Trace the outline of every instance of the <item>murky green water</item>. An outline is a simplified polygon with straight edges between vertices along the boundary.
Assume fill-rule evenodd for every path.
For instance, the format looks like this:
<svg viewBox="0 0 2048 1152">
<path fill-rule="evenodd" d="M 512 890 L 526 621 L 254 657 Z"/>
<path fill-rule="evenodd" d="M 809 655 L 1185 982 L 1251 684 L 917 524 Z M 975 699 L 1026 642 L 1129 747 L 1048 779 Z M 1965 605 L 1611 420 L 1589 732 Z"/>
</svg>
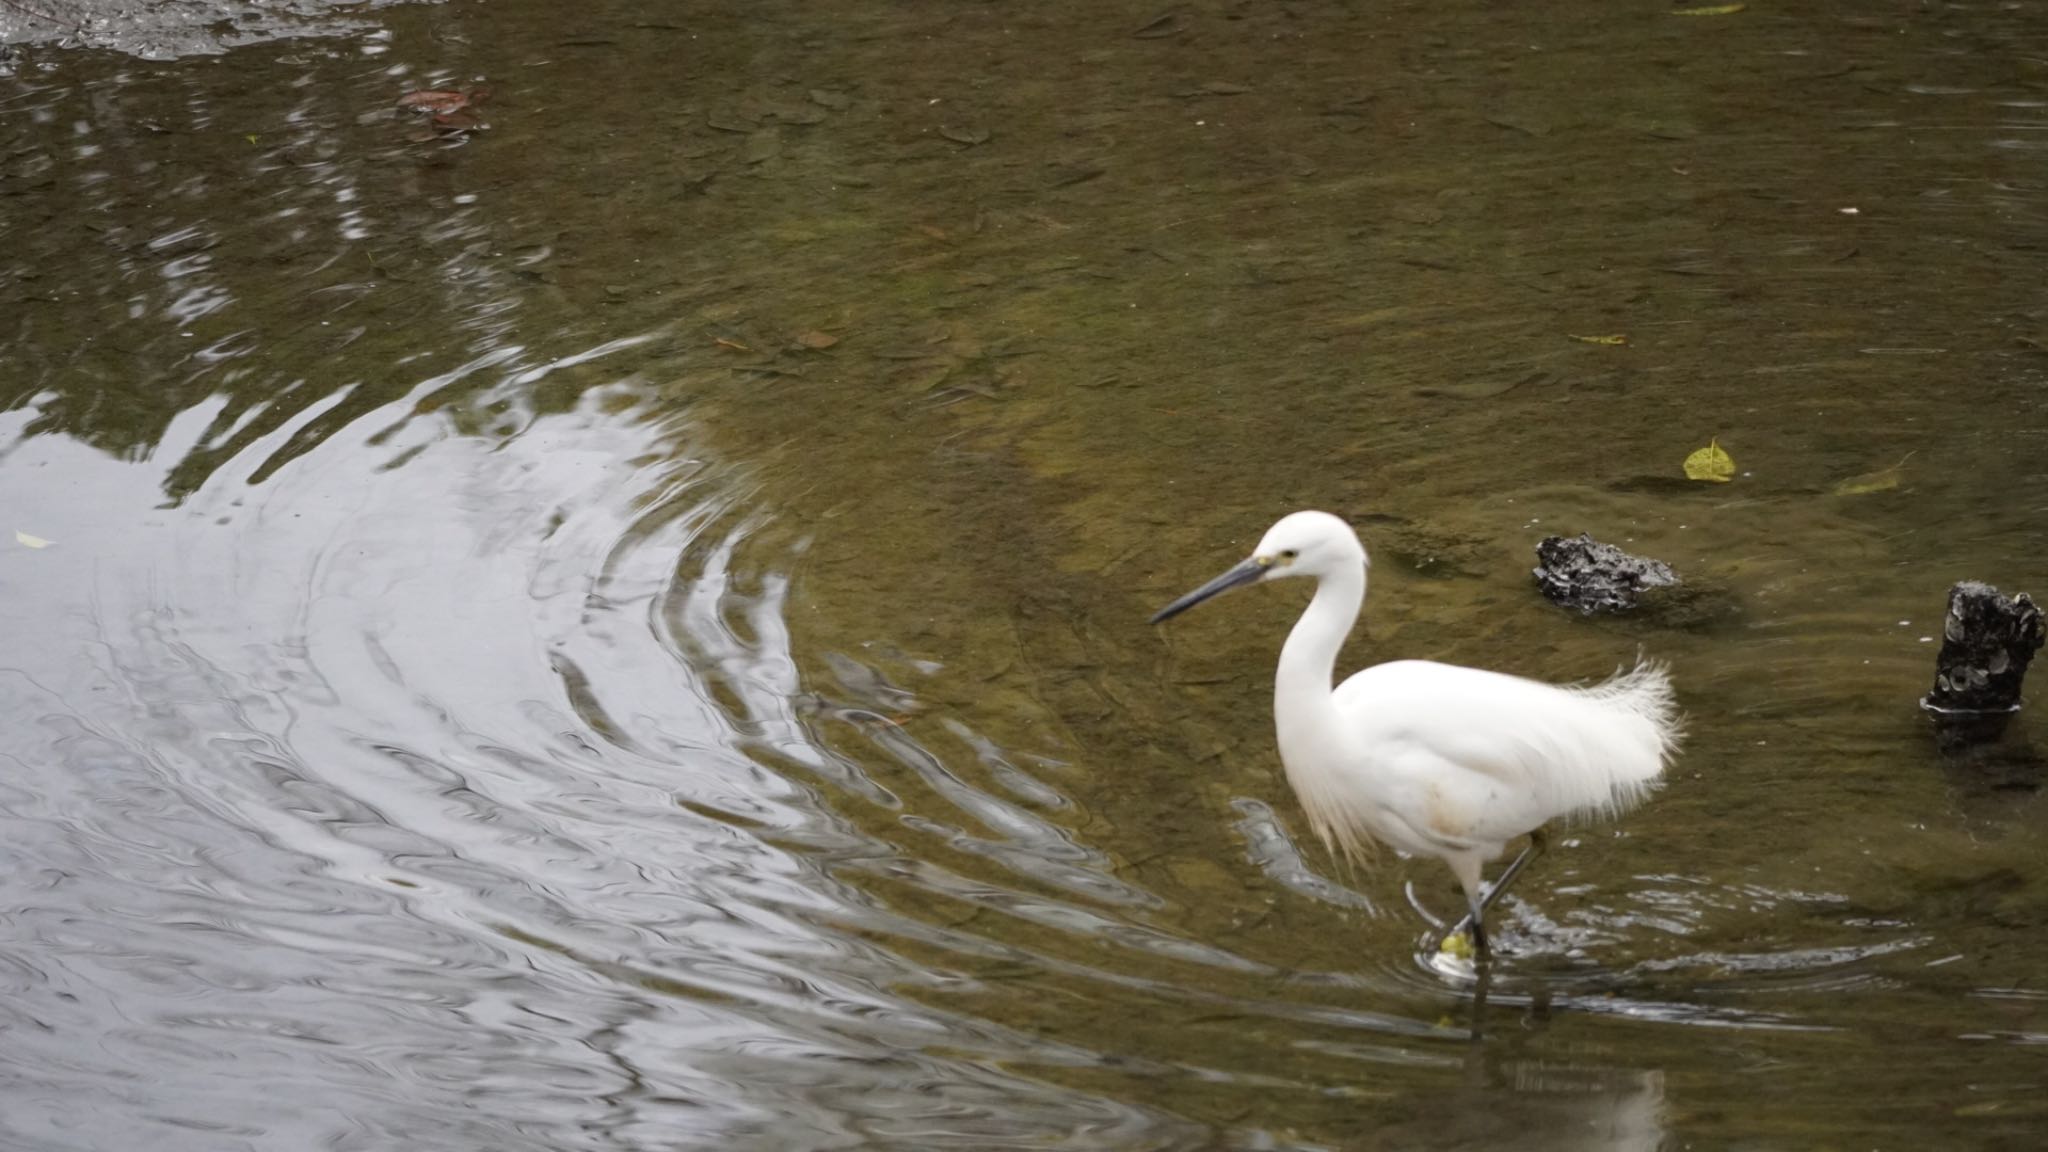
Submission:
<svg viewBox="0 0 2048 1152">
<path fill-rule="evenodd" d="M 1077 4 L 452 5 L 371 13 L 378 30 L 170 63 L 34 50 L 0 91 L 0 1144 L 24 1148 L 2034 1148 L 2048 1129 L 2048 844 L 2031 712 L 1989 753 L 1944 757 L 1917 710 L 1949 581 L 2043 589 L 2048 436 L 2048 20 L 2033 6 L 1787 6 L 1687 17 L 1663 5 L 1489 4 L 1442 4 Z M 1573 829 L 1504 907 L 1505 962 L 1483 995 L 1419 961 L 1430 909 L 1457 905 L 1447 872 L 1424 860 L 1346 876 L 1303 833 L 1271 747 L 1267 676 L 1299 595 L 1262 589 L 1158 631 L 1144 617 L 1303 505 L 1347 514 L 1376 553 L 1374 596 L 1348 662 L 1423 655 L 1562 680 L 1598 675 L 1643 649 L 1672 661 L 1693 736 L 1670 787 L 1620 826 Z M 1712 595 L 1687 619 L 1587 622 L 1542 603 L 1527 574 L 1541 535 L 1585 530 L 1670 561 Z M 442 131 L 394 105 L 408 90 L 485 86 L 481 132 Z M 1678 462 L 1715 435 L 1742 468 L 1729 486 L 1687 485 Z"/>
</svg>

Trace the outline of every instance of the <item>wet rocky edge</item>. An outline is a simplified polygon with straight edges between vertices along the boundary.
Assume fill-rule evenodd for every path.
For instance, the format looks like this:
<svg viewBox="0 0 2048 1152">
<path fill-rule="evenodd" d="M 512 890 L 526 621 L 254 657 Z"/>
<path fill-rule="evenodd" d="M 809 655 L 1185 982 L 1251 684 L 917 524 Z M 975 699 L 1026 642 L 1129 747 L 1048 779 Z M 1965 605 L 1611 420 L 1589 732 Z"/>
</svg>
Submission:
<svg viewBox="0 0 2048 1152">
<path fill-rule="evenodd" d="M 135 0 L 36 0 L 32 3 L 0 4 L 0 76 L 51 66 L 57 51 L 72 49 L 104 50 L 155 61 L 222 54 L 236 47 L 295 38 L 348 36 L 373 31 L 379 26 L 365 15 L 408 0 L 202 0 L 173 4 Z"/>
</svg>

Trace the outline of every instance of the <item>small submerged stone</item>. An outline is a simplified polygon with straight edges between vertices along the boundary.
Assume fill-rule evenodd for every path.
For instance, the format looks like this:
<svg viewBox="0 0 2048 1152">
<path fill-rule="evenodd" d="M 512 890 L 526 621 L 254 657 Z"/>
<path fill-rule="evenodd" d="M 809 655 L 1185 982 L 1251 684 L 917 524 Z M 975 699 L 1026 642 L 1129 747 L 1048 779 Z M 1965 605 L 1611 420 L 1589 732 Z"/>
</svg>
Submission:
<svg viewBox="0 0 2048 1152">
<path fill-rule="evenodd" d="M 1637 556 L 1583 534 L 1573 537 L 1548 536 L 1537 545 L 1538 566 L 1532 571 L 1544 595 L 1555 603 L 1587 613 L 1628 611 L 1636 606 L 1642 593 L 1650 589 L 1677 586 L 1681 581 L 1673 569 L 1663 561 Z"/>
</svg>

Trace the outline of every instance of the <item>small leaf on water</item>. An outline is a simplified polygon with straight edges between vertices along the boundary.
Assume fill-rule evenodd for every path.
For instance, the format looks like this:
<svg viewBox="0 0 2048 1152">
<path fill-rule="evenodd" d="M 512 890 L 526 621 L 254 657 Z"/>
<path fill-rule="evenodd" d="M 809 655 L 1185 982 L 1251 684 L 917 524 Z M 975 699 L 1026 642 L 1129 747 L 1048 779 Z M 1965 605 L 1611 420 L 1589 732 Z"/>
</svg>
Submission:
<svg viewBox="0 0 2048 1152">
<path fill-rule="evenodd" d="M 254 133 L 249 133 L 245 135 L 245 140 L 251 145 L 255 145 L 259 144 L 259 136 Z"/>
<path fill-rule="evenodd" d="M 50 546 L 51 541 L 17 530 L 14 533 L 17 543 L 32 549 L 42 549 Z"/>
<path fill-rule="evenodd" d="M 1472 959 L 1474 952 L 1472 942 L 1468 933 L 1462 931 L 1443 938 L 1439 946 L 1439 953 L 1467 960 Z"/>
<path fill-rule="evenodd" d="M 713 339 L 715 345 L 740 352 L 753 352 L 752 348 L 742 342 L 724 337 L 717 337 Z"/>
<path fill-rule="evenodd" d="M 1733 477 L 1737 466 L 1730 455 L 1718 445 L 1717 439 L 1710 439 L 1710 444 L 1691 453 L 1683 462 L 1683 470 L 1690 480 L 1718 483 L 1728 483 Z"/>
<path fill-rule="evenodd" d="M 1733 14 L 1745 10 L 1747 4 L 1741 3 L 1734 3 L 1714 6 L 1674 9 L 1672 14 L 1682 16 L 1715 16 Z"/>
<path fill-rule="evenodd" d="M 829 348 L 839 343 L 838 338 L 822 331 L 814 330 L 808 330 L 798 335 L 795 340 L 806 349 L 821 350 Z"/>
<path fill-rule="evenodd" d="M 1839 495 L 1861 495 L 1897 489 L 1901 481 L 1903 465 L 1916 453 L 1909 451 L 1899 462 L 1887 468 L 1855 476 L 1839 482 L 1833 491 Z"/>
<path fill-rule="evenodd" d="M 1625 334 L 1603 335 L 1584 335 L 1568 334 L 1569 339 L 1579 342 L 1608 346 L 1624 346 L 1628 344 L 1628 338 Z"/>
</svg>

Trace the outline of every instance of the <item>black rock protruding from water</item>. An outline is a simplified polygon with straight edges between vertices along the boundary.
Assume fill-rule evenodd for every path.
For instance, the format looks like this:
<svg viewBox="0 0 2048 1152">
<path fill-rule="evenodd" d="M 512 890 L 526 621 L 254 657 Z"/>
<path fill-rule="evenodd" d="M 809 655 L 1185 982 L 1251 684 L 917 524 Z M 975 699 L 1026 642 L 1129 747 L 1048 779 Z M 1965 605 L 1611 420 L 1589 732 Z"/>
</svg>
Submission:
<svg viewBox="0 0 2048 1152">
<path fill-rule="evenodd" d="M 1538 566 L 1532 571 L 1544 595 L 1555 603 L 1587 614 L 1626 611 L 1635 607 L 1641 594 L 1650 589 L 1677 586 L 1681 581 L 1672 568 L 1662 561 L 1636 556 L 1582 534 L 1575 537 L 1548 536 L 1537 545 Z"/>
<path fill-rule="evenodd" d="M 2025 593 L 2006 598 L 1994 587 L 1974 580 L 1957 583 L 1950 589 L 1934 688 L 1920 703 L 1930 711 L 1943 714 L 2008 713 L 2019 709 L 2022 680 L 2033 655 L 2044 645 L 2044 615 Z"/>
</svg>

